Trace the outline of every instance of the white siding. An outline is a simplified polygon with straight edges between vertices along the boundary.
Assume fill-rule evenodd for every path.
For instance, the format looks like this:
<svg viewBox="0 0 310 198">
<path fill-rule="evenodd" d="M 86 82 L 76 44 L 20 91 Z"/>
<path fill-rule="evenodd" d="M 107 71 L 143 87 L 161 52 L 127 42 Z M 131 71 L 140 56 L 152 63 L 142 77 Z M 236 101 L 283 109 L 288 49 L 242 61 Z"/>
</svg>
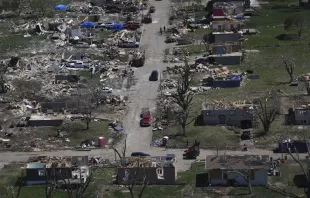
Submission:
<svg viewBox="0 0 310 198">
<path fill-rule="evenodd" d="M 255 179 L 251 181 L 251 184 L 254 186 L 263 186 L 268 184 L 268 178 L 267 169 L 265 169 L 260 170 L 255 170 Z M 239 174 L 234 172 L 230 172 L 229 174 L 228 172 L 228 179 L 235 179 L 238 184 L 238 185 L 245 186 L 247 185 L 247 181 Z M 211 185 L 215 186 L 220 185 L 227 185 L 227 179 L 212 179 L 211 177 Z M 246 173 L 247 170 L 239 170 L 243 173 Z M 222 176 L 226 171 L 227 170 L 222 170 Z"/>
</svg>

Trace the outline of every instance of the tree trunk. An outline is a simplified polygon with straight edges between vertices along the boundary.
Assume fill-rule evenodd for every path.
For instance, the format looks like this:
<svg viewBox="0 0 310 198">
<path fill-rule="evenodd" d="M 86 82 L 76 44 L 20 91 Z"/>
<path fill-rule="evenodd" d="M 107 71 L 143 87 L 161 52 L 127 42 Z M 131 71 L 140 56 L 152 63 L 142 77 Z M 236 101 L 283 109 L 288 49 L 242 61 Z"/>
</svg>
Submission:
<svg viewBox="0 0 310 198">
<path fill-rule="evenodd" d="M 290 78 L 290 82 L 293 82 L 294 81 L 294 77 L 293 74 L 289 74 Z"/>
<path fill-rule="evenodd" d="M 269 132 L 270 126 L 267 124 L 263 124 L 264 129 L 264 133 L 265 135 Z"/>
<path fill-rule="evenodd" d="M 247 180 L 248 184 L 249 194 L 252 195 L 253 193 L 251 182 L 251 170 L 249 167 L 248 172 L 248 178 L 247 176 L 248 180 L 248 182 Z"/>
<path fill-rule="evenodd" d="M 298 38 L 301 38 L 302 34 L 302 31 L 300 29 L 298 32 Z"/>
<path fill-rule="evenodd" d="M 185 136 L 186 134 L 186 127 L 185 122 L 183 125 L 183 122 L 181 126 L 182 128 L 182 135 Z"/>
<path fill-rule="evenodd" d="M 86 130 L 89 130 L 90 120 L 87 120 L 86 123 Z"/>
</svg>

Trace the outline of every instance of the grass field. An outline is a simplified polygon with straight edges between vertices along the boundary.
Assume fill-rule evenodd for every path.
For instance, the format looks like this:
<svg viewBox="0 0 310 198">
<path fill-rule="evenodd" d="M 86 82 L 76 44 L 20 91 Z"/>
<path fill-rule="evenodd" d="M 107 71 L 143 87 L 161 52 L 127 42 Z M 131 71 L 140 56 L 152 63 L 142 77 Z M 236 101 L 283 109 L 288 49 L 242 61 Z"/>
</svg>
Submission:
<svg viewBox="0 0 310 198">
<path fill-rule="evenodd" d="M 106 185 L 111 185 L 112 177 L 115 173 L 115 168 L 105 167 L 101 167 L 96 170 L 93 180 L 90 184 L 85 193 L 85 197 L 93 198 L 102 193 L 107 194 L 103 191 Z M 21 176 L 22 171 L 21 167 L 24 166 L 20 164 L 18 165 L 10 165 L 3 168 L 0 172 L 0 176 L 2 179 L 0 182 L 0 197 L 7 198 L 5 194 L 5 188 L 7 188 L 11 194 L 13 192 L 16 194 L 18 190 L 19 186 L 14 186 L 19 176 Z M 32 186 L 22 186 L 20 196 L 20 198 L 45 197 L 45 185 L 36 185 Z M 65 190 L 59 190 L 55 189 L 52 194 L 53 198 L 66 198 L 69 196 Z"/>
</svg>

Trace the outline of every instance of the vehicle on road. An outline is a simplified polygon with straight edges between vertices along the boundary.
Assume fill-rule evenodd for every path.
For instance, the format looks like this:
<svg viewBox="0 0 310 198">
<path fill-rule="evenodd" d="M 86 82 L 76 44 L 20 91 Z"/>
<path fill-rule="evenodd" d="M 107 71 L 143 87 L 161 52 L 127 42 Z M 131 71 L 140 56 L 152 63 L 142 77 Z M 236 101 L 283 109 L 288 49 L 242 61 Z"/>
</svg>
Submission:
<svg viewBox="0 0 310 198">
<path fill-rule="evenodd" d="M 142 108 L 140 116 L 141 117 L 140 124 L 141 127 L 147 127 L 151 125 L 151 115 L 149 109 L 150 108 Z"/>
<path fill-rule="evenodd" d="M 103 87 L 102 92 L 107 93 L 112 93 L 113 91 L 113 89 L 108 87 Z"/>
<path fill-rule="evenodd" d="M 199 144 L 200 144 L 199 142 L 195 142 L 191 147 L 185 150 L 183 155 L 183 159 L 195 159 L 199 156 L 200 152 Z"/>
<path fill-rule="evenodd" d="M 151 155 L 146 153 L 140 152 L 132 152 L 131 156 L 146 156 L 144 157 L 149 156 Z"/>
<path fill-rule="evenodd" d="M 149 10 L 149 13 L 155 13 L 156 9 L 155 10 L 155 6 L 151 6 Z"/>
<path fill-rule="evenodd" d="M 157 70 L 153 70 L 149 78 L 149 81 L 158 81 L 158 71 Z"/>
</svg>

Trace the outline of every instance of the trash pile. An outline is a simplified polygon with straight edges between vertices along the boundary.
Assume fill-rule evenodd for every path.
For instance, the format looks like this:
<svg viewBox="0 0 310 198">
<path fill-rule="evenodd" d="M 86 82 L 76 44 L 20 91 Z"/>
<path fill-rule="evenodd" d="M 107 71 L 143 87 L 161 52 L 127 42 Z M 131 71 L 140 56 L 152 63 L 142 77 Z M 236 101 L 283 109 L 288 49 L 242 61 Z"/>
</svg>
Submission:
<svg viewBox="0 0 310 198">
<path fill-rule="evenodd" d="M 109 159 L 104 159 L 103 157 L 99 156 L 94 156 L 90 158 L 89 159 L 89 165 L 94 165 L 99 166 L 110 165 L 110 163 Z"/>
<path fill-rule="evenodd" d="M 168 89 L 172 89 L 177 87 L 177 83 L 176 80 L 170 79 L 165 79 L 161 81 L 160 85 L 160 89 L 163 90 Z"/>
</svg>

